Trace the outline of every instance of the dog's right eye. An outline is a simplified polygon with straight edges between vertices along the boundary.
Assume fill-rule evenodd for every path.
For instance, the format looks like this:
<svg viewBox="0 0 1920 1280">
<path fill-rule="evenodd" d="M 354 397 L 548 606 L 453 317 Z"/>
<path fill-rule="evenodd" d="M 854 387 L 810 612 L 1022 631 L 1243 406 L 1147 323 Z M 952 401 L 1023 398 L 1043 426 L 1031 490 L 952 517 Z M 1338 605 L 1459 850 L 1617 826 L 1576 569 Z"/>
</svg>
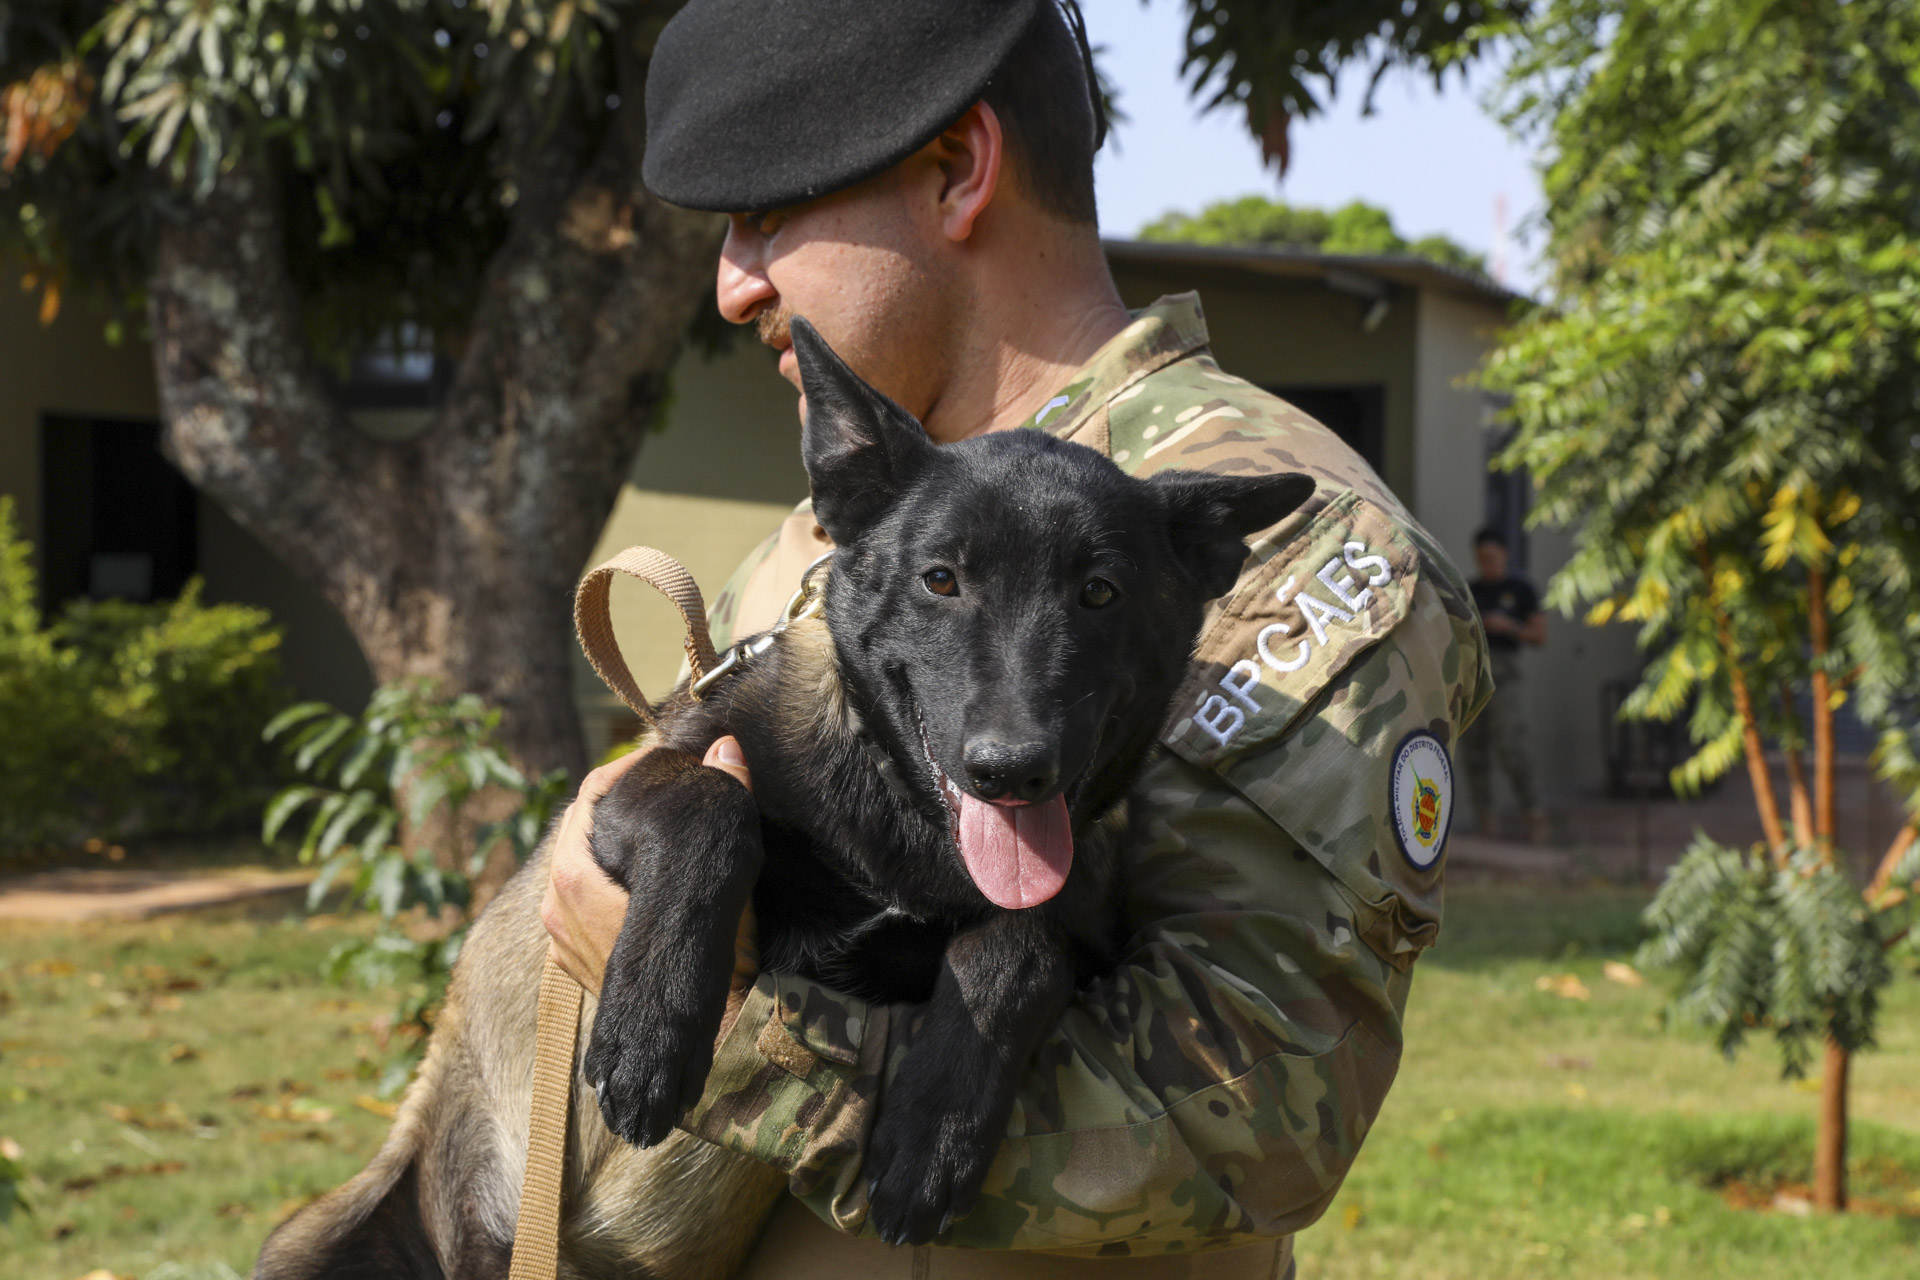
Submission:
<svg viewBox="0 0 1920 1280">
<path fill-rule="evenodd" d="M 938 596 L 949 597 L 957 595 L 958 589 L 957 578 L 951 569 L 939 567 L 926 572 L 923 576 L 923 582 L 929 592 Z"/>
</svg>

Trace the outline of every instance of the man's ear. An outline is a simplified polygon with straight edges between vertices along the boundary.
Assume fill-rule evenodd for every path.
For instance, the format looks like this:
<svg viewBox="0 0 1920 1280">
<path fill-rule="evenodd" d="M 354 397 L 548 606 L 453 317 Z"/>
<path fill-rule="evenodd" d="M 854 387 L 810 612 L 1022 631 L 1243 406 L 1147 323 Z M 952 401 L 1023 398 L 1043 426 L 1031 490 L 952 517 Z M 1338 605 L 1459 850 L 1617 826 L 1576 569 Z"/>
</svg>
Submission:
<svg viewBox="0 0 1920 1280">
<path fill-rule="evenodd" d="M 1248 553 L 1246 539 L 1275 524 L 1299 508 L 1314 493 L 1315 481 L 1309 476 L 1293 472 L 1250 477 L 1175 470 L 1158 473 L 1147 482 L 1160 496 L 1168 516 L 1168 531 L 1176 553 L 1188 567 L 1208 600 L 1230 592 Z"/>
<path fill-rule="evenodd" d="M 806 404 L 802 453 L 809 478 L 815 517 L 838 545 L 851 544 L 900 494 L 934 447 L 915 418 L 854 373 L 804 318 L 794 316 L 790 328 Z"/>
</svg>

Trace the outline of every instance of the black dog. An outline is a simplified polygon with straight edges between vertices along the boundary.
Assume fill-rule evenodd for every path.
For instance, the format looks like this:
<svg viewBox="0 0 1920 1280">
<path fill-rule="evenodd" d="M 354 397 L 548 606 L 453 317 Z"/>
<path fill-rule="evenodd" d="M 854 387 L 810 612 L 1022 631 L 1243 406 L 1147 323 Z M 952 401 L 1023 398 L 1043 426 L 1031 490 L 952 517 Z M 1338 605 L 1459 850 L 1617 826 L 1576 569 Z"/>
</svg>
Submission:
<svg viewBox="0 0 1920 1280">
<path fill-rule="evenodd" d="M 606 972 L 583 1065 L 606 1128 L 575 1107 L 563 1255 L 578 1274 L 724 1275 L 753 1238 L 740 1224 L 780 1194 L 777 1174 L 676 1132 L 674 1123 L 701 1094 L 727 995 L 737 921 L 752 900 L 764 969 L 802 974 L 869 1000 L 923 1004 L 914 1040 L 885 1097 L 867 1153 L 872 1225 L 889 1242 L 926 1242 L 972 1205 L 1009 1116 L 1021 1071 L 1077 984 L 1115 961 L 1126 793 L 1148 758 L 1191 654 L 1206 602 L 1233 587 L 1251 534 L 1279 522 L 1313 491 L 1306 476 L 1229 477 L 1173 472 L 1135 481 L 1095 451 L 1021 429 L 936 448 L 911 416 L 856 377 L 802 319 L 791 326 L 808 405 L 803 447 L 817 517 L 838 545 L 826 587 L 825 621 L 796 625 L 697 700 L 683 687 L 659 709 L 654 747 L 595 808 L 593 856 L 632 899 Z M 498 898 L 469 941 L 426 1063 L 383 1151 L 360 1177 L 287 1222 L 267 1244 L 259 1275 L 363 1275 L 370 1259 L 431 1256 L 447 1275 L 504 1274 L 522 1154 L 497 1136 L 525 1132 L 545 850 Z M 717 736 L 735 734 L 753 771 L 753 792 L 698 762 Z M 399 1274 L 438 1274 L 416 1262 L 393 1262 Z"/>
<path fill-rule="evenodd" d="M 802 319 L 791 326 L 808 406 L 804 448 L 816 516 L 838 546 L 825 603 L 851 730 L 795 734 L 793 654 L 778 647 L 706 701 L 681 697 L 664 709 L 662 746 L 626 775 L 595 813 L 594 857 L 633 897 L 609 964 L 586 1067 L 609 1127 L 642 1146 L 661 1140 L 701 1092 L 725 1002 L 737 920 L 752 895 L 767 967 L 815 977 L 872 1000 L 929 1003 L 917 1038 L 879 1117 L 868 1158 L 873 1225 L 890 1243 L 925 1242 L 970 1207 L 1011 1109 L 1020 1071 L 1079 981 L 1112 965 L 1119 942 L 1114 813 L 1148 755 L 1192 649 L 1206 601 L 1231 589 L 1246 554 L 1245 537 L 1290 513 L 1313 489 L 1302 476 L 1231 478 L 1174 472 L 1140 483 L 1092 451 L 1025 430 L 935 448 L 912 417 L 853 375 Z M 698 761 L 715 737 L 733 732 L 755 771 L 755 794 Z"/>
</svg>

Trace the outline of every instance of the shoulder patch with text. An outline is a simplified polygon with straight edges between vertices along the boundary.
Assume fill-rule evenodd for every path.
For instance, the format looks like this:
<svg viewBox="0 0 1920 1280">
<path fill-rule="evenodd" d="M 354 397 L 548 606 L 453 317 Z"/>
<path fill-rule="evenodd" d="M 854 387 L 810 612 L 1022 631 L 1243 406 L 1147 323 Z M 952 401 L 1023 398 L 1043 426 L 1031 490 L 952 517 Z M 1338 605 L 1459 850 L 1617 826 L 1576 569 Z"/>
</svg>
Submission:
<svg viewBox="0 0 1920 1280">
<path fill-rule="evenodd" d="M 1162 741 L 1188 762 L 1206 768 L 1276 740 L 1354 658 L 1386 636 L 1409 612 L 1419 572 L 1418 549 L 1385 513 L 1349 490 L 1334 498 L 1268 558 L 1244 573 L 1233 594 L 1211 614 Z"/>
</svg>

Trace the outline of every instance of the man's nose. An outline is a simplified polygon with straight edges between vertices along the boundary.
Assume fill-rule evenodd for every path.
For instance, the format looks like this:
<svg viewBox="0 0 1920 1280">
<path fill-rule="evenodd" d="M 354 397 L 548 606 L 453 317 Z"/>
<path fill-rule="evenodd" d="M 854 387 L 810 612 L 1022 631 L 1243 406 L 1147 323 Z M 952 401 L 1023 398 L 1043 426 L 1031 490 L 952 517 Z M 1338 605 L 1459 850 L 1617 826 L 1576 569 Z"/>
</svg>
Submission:
<svg viewBox="0 0 1920 1280">
<path fill-rule="evenodd" d="M 716 284 L 716 299 L 719 311 L 726 320 L 735 324 L 746 324 L 778 298 L 778 292 L 764 272 L 754 233 L 744 228 L 741 219 L 732 219 L 719 259 Z"/>
<path fill-rule="evenodd" d="M 979 735 L 968 740 L 963 750 L 963 762 L 971 788 L 978 797 L 988 800 L 1008 799 L 1033 802 L 1047 795 L 1058 782 L 1060 771 L 1058 744 L 1040 741 L 1012 743 L 990 735 Z"/>
</svg>

